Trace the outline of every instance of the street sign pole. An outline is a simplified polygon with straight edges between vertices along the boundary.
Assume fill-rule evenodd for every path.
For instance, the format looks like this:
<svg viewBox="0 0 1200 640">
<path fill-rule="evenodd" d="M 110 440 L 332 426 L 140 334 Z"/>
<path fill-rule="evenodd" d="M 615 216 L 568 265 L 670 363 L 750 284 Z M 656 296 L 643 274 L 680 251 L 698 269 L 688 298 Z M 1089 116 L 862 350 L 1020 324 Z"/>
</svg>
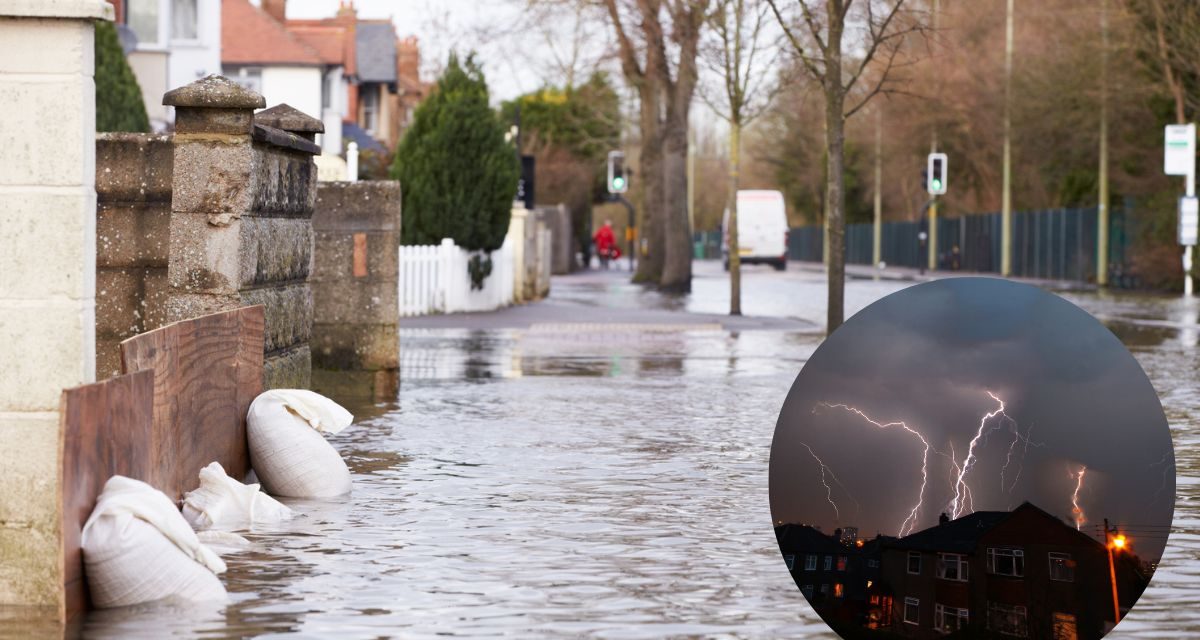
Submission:
<svg viewBox="0 0 1200 640">
<path fill-rule="evenodd" d="M 1186 197 L 1180 200 L 1179 209 L 1179 242 L 1184 245 L 1183 261 L 1184 279 L 1184 296 L 1190 298 L 1193 294 L 1193 279 L 1191 273 L 1193 262 L 1193 246 L 1196 242 L 1197 222 L 1191 215 L 1195 201 L 1195 191 L 1196 169 L 1195 165 L 1196 145 L 1196 128 L 1194 123 L 1184 125 L 1167 125 L 1165 129 L 1164 164 L 1164 172 L 1168 175 L 1182 175 L 1186 177 Z"/>
</svg>

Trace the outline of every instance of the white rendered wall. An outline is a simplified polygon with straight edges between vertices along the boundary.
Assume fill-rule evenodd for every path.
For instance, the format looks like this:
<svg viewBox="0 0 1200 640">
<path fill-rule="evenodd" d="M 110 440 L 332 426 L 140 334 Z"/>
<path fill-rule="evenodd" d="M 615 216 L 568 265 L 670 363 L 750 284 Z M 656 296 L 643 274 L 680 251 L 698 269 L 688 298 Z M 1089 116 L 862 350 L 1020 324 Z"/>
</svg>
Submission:
<svg viewBox="0 0 1200 640">
<path fill-rule="evenodd" d="M 181 40 L 172 38 L 169 45 L 170 53 L 168 65 L 168 90 L 183 86 L 208 75 L 221 73 L 221 0 L 198 0 L 197 7 L 197 40 Z M 172 4 L 168 0 L 162 12 L 168 15 Z M 153 97 L 161 103 L 161 95 Z"/>
<path fill-rule="evenodd" d="M 321 115 L 321 70 L 316 67 L 295 67 L 269 66 L 262 69 L 262 85 L 261 93 L 270 107 L 285 103 L 306 114 L 319 119 Z"/>
</svg>

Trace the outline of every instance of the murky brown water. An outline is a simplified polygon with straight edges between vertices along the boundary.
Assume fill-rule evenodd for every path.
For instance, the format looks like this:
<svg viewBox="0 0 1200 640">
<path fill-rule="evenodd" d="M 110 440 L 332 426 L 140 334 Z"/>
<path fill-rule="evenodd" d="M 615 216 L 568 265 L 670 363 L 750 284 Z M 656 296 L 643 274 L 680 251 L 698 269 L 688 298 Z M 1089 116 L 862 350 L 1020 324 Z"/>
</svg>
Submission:
<svg viewBox="0 0 1200 640">
<path fill-rule="evenodd" d="M 354 470 L 355 492 L 335 503 L 290 503 L 301 516 L 277 529 L 251 532 L 252 548 L 229 555 L 225 581 L 235 601 L 223 610 L 152 606 L 91 614 L 80 629 L 87 637 L 154 638 L 169 636 L 231 637 L 288 633 L 352 638 L 397 637 L 833 637 L 804 601 L 779 557 L 770 521 L 767 490 L 769 448 L 777 413 L 796 373 L 821 340 L 818 335 L 772 331 L 723 332 L 548 331 L 405 330 L 402 335 L 402 390 L 399 405 L 354 408 L 363 420 L 334 439 Z M 1110 638 L 1174 638 L 1200 634 L 1200 441 L 1196 311 L 1200 306 L 1166 298 L 1069 294 L 1068 298 L 1104 319 L 1133 350 L 1159 391 L 1172 426 L 1180 472 L 1175 530 L 1150 589 Z M 819 280 L 790 273 L 776 279 L 765 272 L 747 277 L 750 300 L 762 313 L 821 319 Z M 721 311 L 720 284 L 701 279 L 691 302 L 647 298 L 639 303 Z M 900 287 L 902 283 L 864 282 L 851 284 L 851 310 Z M 587 291 L 560 286 L 561 296 L 587 298 Z"/>
</svg>

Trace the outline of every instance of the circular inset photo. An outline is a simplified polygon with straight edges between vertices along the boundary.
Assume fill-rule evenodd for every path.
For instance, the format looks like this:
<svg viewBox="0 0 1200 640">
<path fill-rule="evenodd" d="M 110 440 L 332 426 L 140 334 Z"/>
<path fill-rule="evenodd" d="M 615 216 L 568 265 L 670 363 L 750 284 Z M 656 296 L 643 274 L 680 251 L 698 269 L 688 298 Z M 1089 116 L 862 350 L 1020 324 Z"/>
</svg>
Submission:
<svg viewBox="0 0 1200 640">
<path fill-rule="evenodd" d="M 808 603 L 843 638 L 938 637 L 1084 639 L 1102 637 L 1127 615 L 1148 585 L 1163 552 L 1172 521 L 1175 493 L 1174 455 L 1168 424 L 1154 389 L 1135 359 L 1113 334 L 1090 315 L 1057 296 L 1031 286 L 992 278 L 951 278 L 918 285 L 886 297 L 853 316 L 815 351 L 796 379 L 780 412 L 770 456 L 770 502 L 777 540 L 788 569 Z"/>
</svg>

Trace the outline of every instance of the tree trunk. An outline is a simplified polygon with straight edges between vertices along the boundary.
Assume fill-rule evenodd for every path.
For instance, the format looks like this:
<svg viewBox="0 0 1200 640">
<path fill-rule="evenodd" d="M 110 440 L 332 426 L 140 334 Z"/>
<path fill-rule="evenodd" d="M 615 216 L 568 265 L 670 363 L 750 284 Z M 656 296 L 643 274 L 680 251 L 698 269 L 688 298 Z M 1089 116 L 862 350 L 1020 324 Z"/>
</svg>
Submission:
<svg viewBox="0 0 1200 640">
<path fill-rule="evenodd" d="M 632 280 L 641 283 L 658 283 L 662 275 L 664 259 L 662 228 L 664 213 L 663 156 L 663 138 L 659 115 L 661 100 L 660 89 L 656 83 L 647 78 L 639 92 L 641 105 L 640 124 L 641 131 L 640 174 L 642 189 L 641 225 L 638 229 L 638 239 L 634 247 L 637 270 Z M 638 248 L 644 238 L 648 251 L 643 255 Z"/>
<path fill-rule="evenodd" d="M 844 129 L 845 121 L 843 109 L 844 96 L 840 71 L 834 71 L 840 68 L 840 35 L 836 40 L 831 37 L 827 68 L 829 70 L 825 88 L 826 106 L 826 142 L 828 151 L 826 232 L 829 252 L 826 261 L 828 277 L 827 334 L 831 334 L 842 324 L 844 317 L 845 253 L 844 146 Z"/>
<path fill-rule="evenodd" d="M 659 282 L 662 290 L 672 292 L 689 292 L 691 283 L 692 241 L 687 211 L 687 157 L 688 147 L 686 106 L 683 113 L 669 113 L 667 122 L 664 127 L 663 174 L 663 214 L 661 226 L 664 249 L 664 260 L 662 266 L 662 275 Z"/>
<path fill-rule="evenodd" d="M 740 258 L 739 251 L 737 193 L 739 185 L 740 153 L 740 124 L 735 117 L 730 123 L 729 190 L 727 208 L 729 212 L 728 220 L 726 224 L 728 260 L 730 279 L 730 315 L 738 316 L 742 315 L 741 304 Z"/>
</svg>

